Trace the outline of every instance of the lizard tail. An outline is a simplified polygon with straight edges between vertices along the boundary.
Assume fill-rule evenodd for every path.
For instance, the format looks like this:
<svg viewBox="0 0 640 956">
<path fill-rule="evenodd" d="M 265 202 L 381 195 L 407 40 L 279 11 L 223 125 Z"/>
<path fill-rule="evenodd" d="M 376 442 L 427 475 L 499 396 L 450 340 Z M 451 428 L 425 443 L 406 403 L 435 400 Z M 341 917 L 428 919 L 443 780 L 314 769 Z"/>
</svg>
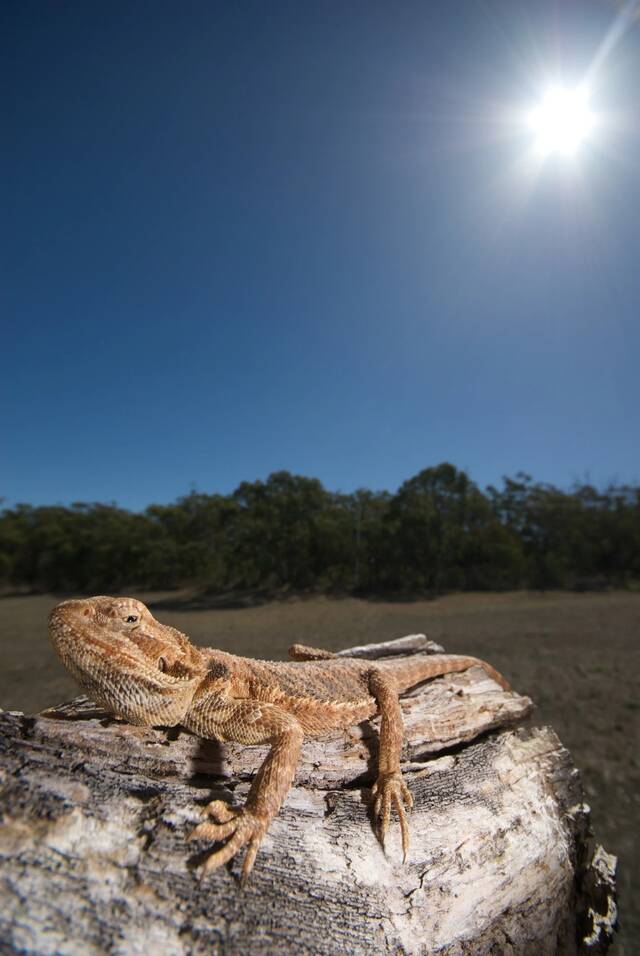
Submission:
<svg viewBox="0 0 640 956">
<path fill-rule="evenodd" d="M 378 666 L 392 673 L 400 692 L 406 691 L 411 687 L 431 678 L 454 672 L 463 671 L 474 666 L 481 666 L 487 674 L 505 690 L 510 691 L 511 687 L 505 678 L 486 661 L 471 656 L 455 655 L 429 655 L 431 656 L 400 661 L 378 662 Z"/>
</svg>

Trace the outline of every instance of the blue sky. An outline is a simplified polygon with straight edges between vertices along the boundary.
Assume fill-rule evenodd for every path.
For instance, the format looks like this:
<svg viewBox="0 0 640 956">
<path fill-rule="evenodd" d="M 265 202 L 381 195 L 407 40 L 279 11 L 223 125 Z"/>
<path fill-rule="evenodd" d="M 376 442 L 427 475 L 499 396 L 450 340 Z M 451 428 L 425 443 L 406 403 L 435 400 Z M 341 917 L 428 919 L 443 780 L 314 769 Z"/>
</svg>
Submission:
<svg viewBox="0 0 640 956">
<path fill-rule="evenodd" d="M 634 22 L 602 59 L 591 84 L 599 127 L 577 156 L 531 160 L 531 132 L 520 119 L 549 80 L 581 81 L 616 19 L 616 6 L 602 2 L 329 2 L 30 2 L 2 3 L 3 85 L 7 120 L 2 163 L 2 323 L 0 385 L 3 406 L 0 491 L 8 502 L 115 501 L 132 509 L 174 498 L 191 490 L 226 492 L 280 468 L 320 478 L 330 489 L 394 488 L 426 466 L 448 459 L 484 485 L 521 470 L 564 487 L 587 476 L 594 482 L 640 481 L 639 386 L 640 209 L 640 23 Z"/>
</svg>

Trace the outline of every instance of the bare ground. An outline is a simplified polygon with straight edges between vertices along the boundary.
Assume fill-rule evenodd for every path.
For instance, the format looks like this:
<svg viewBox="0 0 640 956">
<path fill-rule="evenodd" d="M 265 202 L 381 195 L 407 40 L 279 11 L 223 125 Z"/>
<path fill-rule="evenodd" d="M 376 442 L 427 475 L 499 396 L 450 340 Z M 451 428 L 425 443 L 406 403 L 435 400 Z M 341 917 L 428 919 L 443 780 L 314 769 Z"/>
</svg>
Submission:
<svg viewBox="0 0 640 956">
<path fill-rule="evenodd" d="M 293 599 L 240 609 L 191 608 L 179 595 L 137 595 L 152 606 L 157 617 L 185 631 L 195 642 L 257 657 L 282 658 L 294 640 L 333 649 L 422 631 L 443 644 L 448 652 L 469 653 L 488 659 L 509 678 L 515 688 L 533 698 L 538 707 L 535 722 L 549 722 L 572 753 L 581 772 L 598 839 L 619 858 L 622 932 L 613 951 L 618 956 L 627 956 L 640 951 L 640 903 L 633 898 L 632 874 L 640 871 L 640 699 L 637 690 L 640 667 L 640 593 L 577 594 L 525 593 L 452 595 L 431 601 L 394 602 L 323 598 Z M 3 665 L 0 675 L 0 708 L 34 712 L 75 695 L 77 687 L 55 658 L 46 638 L 46 616 L 58 597 L 6 597 L 0 601 L 0 637 Z"/>
</svg>

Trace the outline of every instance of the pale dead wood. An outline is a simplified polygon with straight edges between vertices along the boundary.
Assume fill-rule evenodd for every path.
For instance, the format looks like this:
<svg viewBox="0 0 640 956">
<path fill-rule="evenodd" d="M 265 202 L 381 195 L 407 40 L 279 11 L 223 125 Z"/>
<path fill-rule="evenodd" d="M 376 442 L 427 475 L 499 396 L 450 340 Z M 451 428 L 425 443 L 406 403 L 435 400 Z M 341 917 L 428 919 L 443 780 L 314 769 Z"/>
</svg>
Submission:
<svg viewBox="0 0 640 956">
<path fill-rule="evenodd" d="M 440 645 L 423 634 L 412 634 L 394 640 L 345 648 L 337 652 L 337 656 L 347 657 L 352 656 L 368 659 L 376 659 L 420 653 L 434 654 L 443 653 L 445 649 Z"/>
<path fill-rule="evenodd" d="M 305 745 L 295 785 L 262 846 L 248 886 L 240 891 L 236 879 L 238 861 L 200 882 L 196 877 L 197 854 L 185 836 L 199 819 L 197 807 L 213 797 L 242 801 L 264 749 L 205 742 L 183 731 L 132 727 L 107 717 L 83 697 L 38 717 L 1 713 L 3 826 L 0 830 L 0 952 L 40 954 L 150 954 L 273 953 L 542 954 L 605 953 L 615 919 L 612 860 L 600 847 L 594 856 L 588 836 L 588 813 L 570 757 L 550 728 L 506 729 L 531 712 L 529 699 L 504 692 L 478 668 L 434 680 L 402 700 L 408 740 L 404 767 L 417 806 L 411 817 L 412 844 L 407 865 L 402 866 L 398 832 L 390 832 L 385 853 L 372 833 L 366 791 L 373 778 L 374 730 L 367 724 Z"/>
</svg>

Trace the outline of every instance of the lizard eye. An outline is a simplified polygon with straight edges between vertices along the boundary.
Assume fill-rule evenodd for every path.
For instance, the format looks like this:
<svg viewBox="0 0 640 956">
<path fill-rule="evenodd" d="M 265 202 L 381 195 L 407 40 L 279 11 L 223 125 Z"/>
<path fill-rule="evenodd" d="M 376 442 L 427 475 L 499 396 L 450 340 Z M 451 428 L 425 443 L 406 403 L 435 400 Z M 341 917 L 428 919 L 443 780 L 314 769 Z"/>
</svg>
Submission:
<svg viewBox="0 0 640 956">
<path fill-rule="evenodd" d="M 167 664 L 165 658 L 161 656 L 158 660 L 158 667 L 161 672 L 165 672 L 167 667 Z"/>
<path fill-rule="evenodd" d="M 138 616 L 136 615 L 130 615 L 126 617 L 126 623 L 134 623 L 138 621 Z"/>
</svg>

